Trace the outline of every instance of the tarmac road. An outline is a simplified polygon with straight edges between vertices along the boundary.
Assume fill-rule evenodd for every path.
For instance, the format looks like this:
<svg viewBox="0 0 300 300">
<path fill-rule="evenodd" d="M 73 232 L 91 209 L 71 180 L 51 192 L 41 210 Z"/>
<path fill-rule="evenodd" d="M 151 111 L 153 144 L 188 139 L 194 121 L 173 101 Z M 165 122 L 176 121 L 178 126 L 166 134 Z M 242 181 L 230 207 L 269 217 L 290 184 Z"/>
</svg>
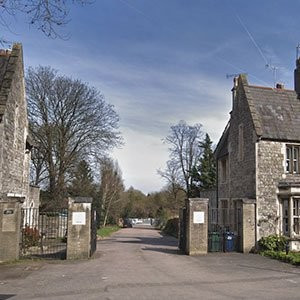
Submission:
<svg viewBox="0 0 300 300">
<path fill-rule="evenodd" d="M 12 265 L 0 265 L 0 299 L 44 299 L 48 300 L 73 299 L 102 299 L 106 300 L 119 299 L 210 299 L 300 299 L 300 269 L 287 264 L 252 254 L 247 255 L 235 253 L 214 253 L 198 257 L 190 257 L 177 253 L 177 239 L 160 235 L 158 231 L 152 229 L 138 228 L 126 228 L 119 231 L 110 238 L 98 242 L 98 249 L 93 259 L 81 261 L 29 262 Z"/>
</svg>

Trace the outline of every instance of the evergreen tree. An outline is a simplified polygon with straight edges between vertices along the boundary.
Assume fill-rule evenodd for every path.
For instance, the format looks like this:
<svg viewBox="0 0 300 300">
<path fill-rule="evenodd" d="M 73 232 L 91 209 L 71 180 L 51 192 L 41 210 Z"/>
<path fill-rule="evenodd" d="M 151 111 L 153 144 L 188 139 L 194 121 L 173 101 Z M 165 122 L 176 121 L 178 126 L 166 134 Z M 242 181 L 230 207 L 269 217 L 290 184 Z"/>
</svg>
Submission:
<svg viewBox="0 0 300 300">
<path fill-rule="evenodd" d="M 200 165 L 198 166 L 194 166 L 191 171 L 190 174 L 191 178 L 191 182 L 190 193 L 189 197 L 193 198 L 201 196 L 200 195 L 200 176 L 199 171 Z"/>
<path fill-rule="evenodd" d="M 85 160 L 81 160 L 78 164 L 74 172 L 73 179 L 71 183 L 71 185 L 68 190 L 70 195 L 76 197 L 76 196 L 87 197 L 93 197 L 96 189 L 94 184 L 93 183 L 93 177 L 91 169 L 88 164 Z"/>
<path fill-rule="evenodd" d="M 199 162 L 200 162 L 198 170 L 199 176 L 199 180 L 200 190 L 205 190 L 212 189 L 216 187 L 216 162 L 213 153 L 212 146 L 212 142 L 208 134 L 206 134 L 204 141 L 200 143 L 200 146 L 203 150 L 203 154 Z"/>
</svg>

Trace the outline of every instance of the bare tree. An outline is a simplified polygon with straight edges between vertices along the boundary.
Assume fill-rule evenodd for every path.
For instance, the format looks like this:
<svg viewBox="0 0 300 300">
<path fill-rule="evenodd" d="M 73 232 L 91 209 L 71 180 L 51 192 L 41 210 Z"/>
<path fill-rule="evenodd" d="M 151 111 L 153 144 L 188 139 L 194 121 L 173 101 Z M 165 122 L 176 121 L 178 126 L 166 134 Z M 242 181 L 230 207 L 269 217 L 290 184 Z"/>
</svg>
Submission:
<svg viewBox="0 0 300 300">
<path fill-rule="evenodd" d="M 118 165 L 118 163 L 109 158 L 107 158 L 102 161 L 101 166 L 101 177 L 100 192 L 101 210 L 100 215 L 103 215 L 103 222 L 102 226 L 105 227 L 107 223 L 109 215 L 112 215 L 112 209 L 121 199 L 121 193 L 124 189 L 123 181 L 121 171 Z"/>
<path fill-rule="evenodd" d="M 0 24 L 3 27 L 9 28 L 9 21 L 8 19 L 12 17 L 15 18 L 17 14 L 21 13 L 27 18 L 27 23 L 35 27 L 43 32 L 47 36 L 51 38 L 62 37 L 57 31 L 58 27 L 65 25 L 68 23 L 69 6 L 76 3 L 81 5 L 86 4 L 92 2 L 89 0 L 0 0 Z M 2 37 L 1 41 L 6 42 Z"/>
<path fill-rule="evenodd" d="M 180 121 L 178 124 L 170 127 L 170 133 L 164 140 L 165 143 L 169 144 L 170 157 L 174 164 L 178 166 L 181 171 L 181 175 L 185 184 L 185 188 L 187 196 L 190 196 L 191 184 L 191 172 L 194 167 L 201 156 L 202 150 L 199 146 L 199 142 L 203 139 L 202 124 L 189 125 L 184 121 Z"/>
<path fill-rule="evenodd" d="M 34 147 L 33 147 L 31 151 L 31 155 L 30 176 L 30 180 L 31 184 L 38 186 L 41 186 L 47 179 L 49 175 L 47 171 L 46 158 L 38 148 Z"/>
<path fill-rule="evenodd" d="M 184 187 L 184 182 L 183 182 L 181 174 L 181 170 L 177 162 L 173 160 L 169 160 L 166 164 L 166 168 L 163 170 L 158 170 L 157 172 L 162 178 L 166 180 L 167 184 L 167 188 L 168 192 L 172 195 L 172 202 L 177 203 L 178 198 L 178 194 L 179 194 L 181 190 L 184 190 L 183 185 Z"/>
<path fill-rule="evenodd" d="M 113 106 L 105 102 L 103 96 L 94 88 L 87 85 L 79 80 L 75 80 L 64 76 L 60 76 L 57 72 L 49 67 L 39 67 L 35 69 L 29 67 L 26 78 L 26 89 L 28 104 L 28 111 L 32 134 L 38 149 L 33 156 L 34 165 L 39 167 L 35 169 L 35 181 L 40 182 L 42 174 L 47 175 L 47 180 L 51 199 L 60 201 L 65 193 L 67 176 L 77 162 L 82 159 L 100 158 L 106 155 L 107 151 L 121 142 L 118 130 L 118 124 L 119 118 L 115 111 Z"/>
</svg>

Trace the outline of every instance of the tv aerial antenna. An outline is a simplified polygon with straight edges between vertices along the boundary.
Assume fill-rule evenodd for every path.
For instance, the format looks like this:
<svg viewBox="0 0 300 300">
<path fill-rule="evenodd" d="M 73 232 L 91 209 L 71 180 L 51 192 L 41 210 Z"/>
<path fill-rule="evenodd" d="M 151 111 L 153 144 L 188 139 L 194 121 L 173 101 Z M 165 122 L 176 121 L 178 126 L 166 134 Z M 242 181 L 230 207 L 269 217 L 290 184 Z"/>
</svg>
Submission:
<svg viewBox="0 0 300 300">
<path fill-rule="evenodd" d="M 240 73 L 237 73 L 233 74 L 226 74 L 226 79 L 237 77 L 241 74 Z"/>
<path fill-rule="evenodd" d="M 228 74 L 224 75 L 226 76 L 226 80 L 227 79 L 235 77 L 239 77 L 241 74 L 248 75 L 248 73 L 236 73 L 234 74 Z"/>
<path fill-rule="evenodd" d="M 277 73 L 279 68 L 274 65 L 270 64 L 272 63 L 267 63 L 265 66 L 265 68 L 271 70 L 273 75 L 273 79 L 274 87 L 276 87 L 277 79 Z"/>
</svg>

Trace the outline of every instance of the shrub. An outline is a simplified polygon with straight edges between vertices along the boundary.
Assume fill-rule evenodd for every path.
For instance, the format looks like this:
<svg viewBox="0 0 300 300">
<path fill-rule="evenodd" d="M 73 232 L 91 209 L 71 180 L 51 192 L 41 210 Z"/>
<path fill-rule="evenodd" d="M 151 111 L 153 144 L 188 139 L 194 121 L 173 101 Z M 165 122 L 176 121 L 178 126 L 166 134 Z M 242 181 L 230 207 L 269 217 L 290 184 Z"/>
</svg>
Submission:
<svg viewBox="0 0 300 300">
<path fill-rule="evenodd" d="M 31 227 L 27 225 L 24 226 L 26 227 L 22 229 L 23 241 L 25 248 L 30 248 L 28 247 L 36 246 L 39 244 L 40 236 L 38 229 L 35 227 Z"/>
<path fill-rule="evenodd" d="M 172 218 L 174 219 L 169 219 L 166 224 L 163 230 L 164 233 L 175 237 L 178 238 L 179 230 L 179 218 Z"/>
<path fill-rule="evenodd" d="M 286 237 L 277 235 L 269 235 L 271 236 L 261 238 L 258 243 L 261 251 L 284 251 L 288 240 Z"/>
<path fill-rule="evenodd" d="M 300 265 L 300 253 L 294 252 L 289 252 L 287 255 L 285 252 L 281 251 L 280 251 L 267 250 L 260 253 L 264 256 L 267 256 L 272 258 L 296 265 Z"/>
<path fill-rule="evenodd" d="M 167 213 L 165 209 L 161 207 L 160 207 L 157 212 L 155 219 L 155 227 L 159 229 L 163 229 L 166 225 L 169 218 Z"/>
</svg>

